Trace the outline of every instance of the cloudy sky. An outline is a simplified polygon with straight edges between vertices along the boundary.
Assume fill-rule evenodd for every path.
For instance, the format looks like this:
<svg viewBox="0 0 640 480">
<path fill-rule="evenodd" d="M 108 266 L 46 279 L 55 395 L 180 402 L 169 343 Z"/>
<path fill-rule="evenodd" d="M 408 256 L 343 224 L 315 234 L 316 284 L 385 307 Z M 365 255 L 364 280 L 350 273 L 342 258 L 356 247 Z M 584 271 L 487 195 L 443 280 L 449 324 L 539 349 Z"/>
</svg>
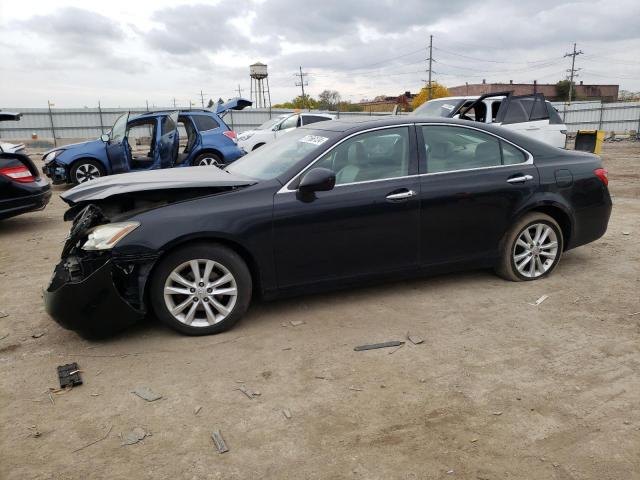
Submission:
<svg viewBox="0 0 640 480">
<path fill-rule="evenodd" d="M 155 0 L 151 2 L 126 1 L 58 0 L 54 1 L 0 0 L 0 107 L 44 107 L 49 99 L 58 107 L 95 106 L 99 99 L 103 106 L 169 106 L 174 98 L 181 105 L 199 101 L 201 89 L 209 99 L 236 97 L 239 84 L 244 97 L 249 95 L 248 65 L 259 60 L 268 64 L 273 103 L 287 100 L 299 93 L 294 75 L 300 65 L 307 74 L 308 92 L 314 95 L 325 89 L 337 89 L 344 99 L 356 101 L 382 94 L 392 95 L 419 89 L 424 83 L 429 34 L 434 35 L 434 79 L 448 86 L 482 81 L 555 82 L 565 77 L 571 59 L 562 57 L 576 41 L 584 54 L 577 57 L 580 78 L 586 83 L 617 83 L 624 89 L 640 91 L 640 4 L 639 0 L 587 1 L 538 0 L 534 2 L 451 0 L 257 0 L 207 1 Z"/>
</svg>

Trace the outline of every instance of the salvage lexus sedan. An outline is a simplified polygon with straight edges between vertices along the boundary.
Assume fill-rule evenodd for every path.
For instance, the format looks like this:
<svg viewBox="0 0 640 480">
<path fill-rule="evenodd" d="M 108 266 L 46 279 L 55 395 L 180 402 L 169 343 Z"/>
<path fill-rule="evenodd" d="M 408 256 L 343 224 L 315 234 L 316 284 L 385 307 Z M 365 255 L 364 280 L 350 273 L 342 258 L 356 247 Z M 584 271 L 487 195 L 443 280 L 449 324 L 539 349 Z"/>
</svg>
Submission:
<svg viewBox="0 0 640 480">
<path fill-rule="evenodd" d="M 268 298 L 415 274 L 426 274 L 468 267 L 492 267 L 503 277 L 514 282 L 541 279 L 553 271 L 565 251 L 596 240 L 605 233 L 611 210 L 607 173 L 597 155 L 562 150 L 502 128 L 461 120 L 412 117 L 389 117 L 384 119 L 323 122 L 296 130 L 222 169 L 188 168 L 112 176 L 83 184 L 65 193 L 63 198 L 71 207 L 64 216 L 74 224 L 45 295 L 47 311 L 61 325 L 88 337 L 105 335 L 128 326 L 150 312 L 175 330 L 191 335 L 212 334 L 228 329 L 244 315 L 253 297 Z"/>
</svg>

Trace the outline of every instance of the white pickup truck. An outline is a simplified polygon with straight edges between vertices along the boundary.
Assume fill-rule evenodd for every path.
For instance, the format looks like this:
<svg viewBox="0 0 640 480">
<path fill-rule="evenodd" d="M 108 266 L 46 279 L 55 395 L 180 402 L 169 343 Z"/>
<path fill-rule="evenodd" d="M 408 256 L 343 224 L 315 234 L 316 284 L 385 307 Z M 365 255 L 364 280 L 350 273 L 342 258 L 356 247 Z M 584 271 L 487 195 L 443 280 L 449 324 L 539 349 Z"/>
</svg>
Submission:
<svg viewBox="0 0 640 480">
<path fill-rule="evenodd" d="M 548 144 L 561 148 L 565 148 L 567 129 L 555 108 L 547 101 L 542 94 L 536 94 L 516 96 L 507 91 L 477 96 L 467 96 L 438 98 L 424 103 L 413 112 L 414 115 L 440 117 L 457 118 L 499 125 L 519 132 Z"/>
</svg>

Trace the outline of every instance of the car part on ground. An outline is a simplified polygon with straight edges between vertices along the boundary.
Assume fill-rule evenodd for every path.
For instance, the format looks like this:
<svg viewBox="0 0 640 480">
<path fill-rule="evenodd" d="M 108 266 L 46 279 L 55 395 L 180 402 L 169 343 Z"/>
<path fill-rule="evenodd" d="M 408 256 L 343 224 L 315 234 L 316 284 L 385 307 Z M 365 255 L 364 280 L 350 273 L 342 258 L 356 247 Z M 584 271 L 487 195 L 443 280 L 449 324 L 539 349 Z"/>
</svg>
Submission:
<svg viewBox="0 0 640 480">
<path fill-rule="evenodd" d="M 96 140 L 57 147 L 46 152 L 42 158 L 44 162 L 43 172 L 56 184 L 71 183 L 76 185 L 104 176 L 135 171 L 144 171 L 205 164 L 221 166 L 231 163 L 243 155 L 244 151 L 238 147 L 236 135 L 222 119 L 223 113 L 233 109 L 241 109 L 252 103 L 244 99 L 236 99 L 217 108 L 219 115 L 208 110 L 154 111 L 131 117 L 127 113 L 117 119 L 109 133 Z"/>
<path fill-rule="evenodd" d="M 299 129 L 261 148 L 260 155 L 249 155 L 223 170 L 212 168 L 165 170 L 102 178 L 76 187 L 61 196 L 71 207 L 64 217 L 75 221 L 45 298 L 48 313 L 60 324 L 85 336 L 102 335 L 128 326 L 152 311 L 169 326 L 188 334 L 216 333 L 229 327 L 241 317 L 253 296 L 267 298 L 343 287 L 362 283 L 469 268 L 495 268 L 511 281 L 543 278 L 555 269 L 562 252 L 596 240 L 605 233 L 611 210 L 606 174 L 597 155 L 562 150 L 499 127 L 452 119 L 390 117 L 382 119 L 325 122 Z"/>
<path fill-rule="evenodd" d="M 20 214 L 45 208 L 51 197 L 51 188 L 49 183 L 43 179 L 34 163 L 25 155 L 18 153 L 8 153 L 0 152 L 0 219 L 8 218 Z"/>
</svg>

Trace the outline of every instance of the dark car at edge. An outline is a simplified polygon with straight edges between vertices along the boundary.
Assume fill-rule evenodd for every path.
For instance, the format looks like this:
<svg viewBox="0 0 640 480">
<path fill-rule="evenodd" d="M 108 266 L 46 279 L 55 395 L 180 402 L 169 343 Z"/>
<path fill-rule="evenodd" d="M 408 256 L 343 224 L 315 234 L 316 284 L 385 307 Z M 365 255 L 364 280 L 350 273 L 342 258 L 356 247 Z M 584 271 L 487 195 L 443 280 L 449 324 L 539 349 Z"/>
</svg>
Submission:
<svg viewBox="0 0 640 480">
<path fill-rule="evenodd" d="M 51 198 L 51 187 L 48 181 L 42 178 L 38 169 L 28 156 L 22 153 L 6 153 L 0 146 L 0 220 L 33 211 L 44 209 Z"/>
<path fill-rule="evenodd" d="M 460 120 L 411 117 L 390 117 L 383 119 L 323 122 L 298 129 L 237 161 L 224 170 L 199 167 L 112 176 L 78 186 L 62 196 L 71 207 L 65 217 L 74 223 L 44 298 L 48 312 L 61 325 L 88 337 L 106 335 L 125 328 L 149 313 L 178 331 L 193 335 L 217 333 L 229 328 L 245 314 L 252 298 L 269 298 L 467 268 L 494 268 L 499 275 L 514 282 L 540 279 L 553 272 L 564 252 L 600 238 L 606 231 L 611 209 L 607 175 L 598 156 L 562 150 L 502 128 Z"/>
</svg>

